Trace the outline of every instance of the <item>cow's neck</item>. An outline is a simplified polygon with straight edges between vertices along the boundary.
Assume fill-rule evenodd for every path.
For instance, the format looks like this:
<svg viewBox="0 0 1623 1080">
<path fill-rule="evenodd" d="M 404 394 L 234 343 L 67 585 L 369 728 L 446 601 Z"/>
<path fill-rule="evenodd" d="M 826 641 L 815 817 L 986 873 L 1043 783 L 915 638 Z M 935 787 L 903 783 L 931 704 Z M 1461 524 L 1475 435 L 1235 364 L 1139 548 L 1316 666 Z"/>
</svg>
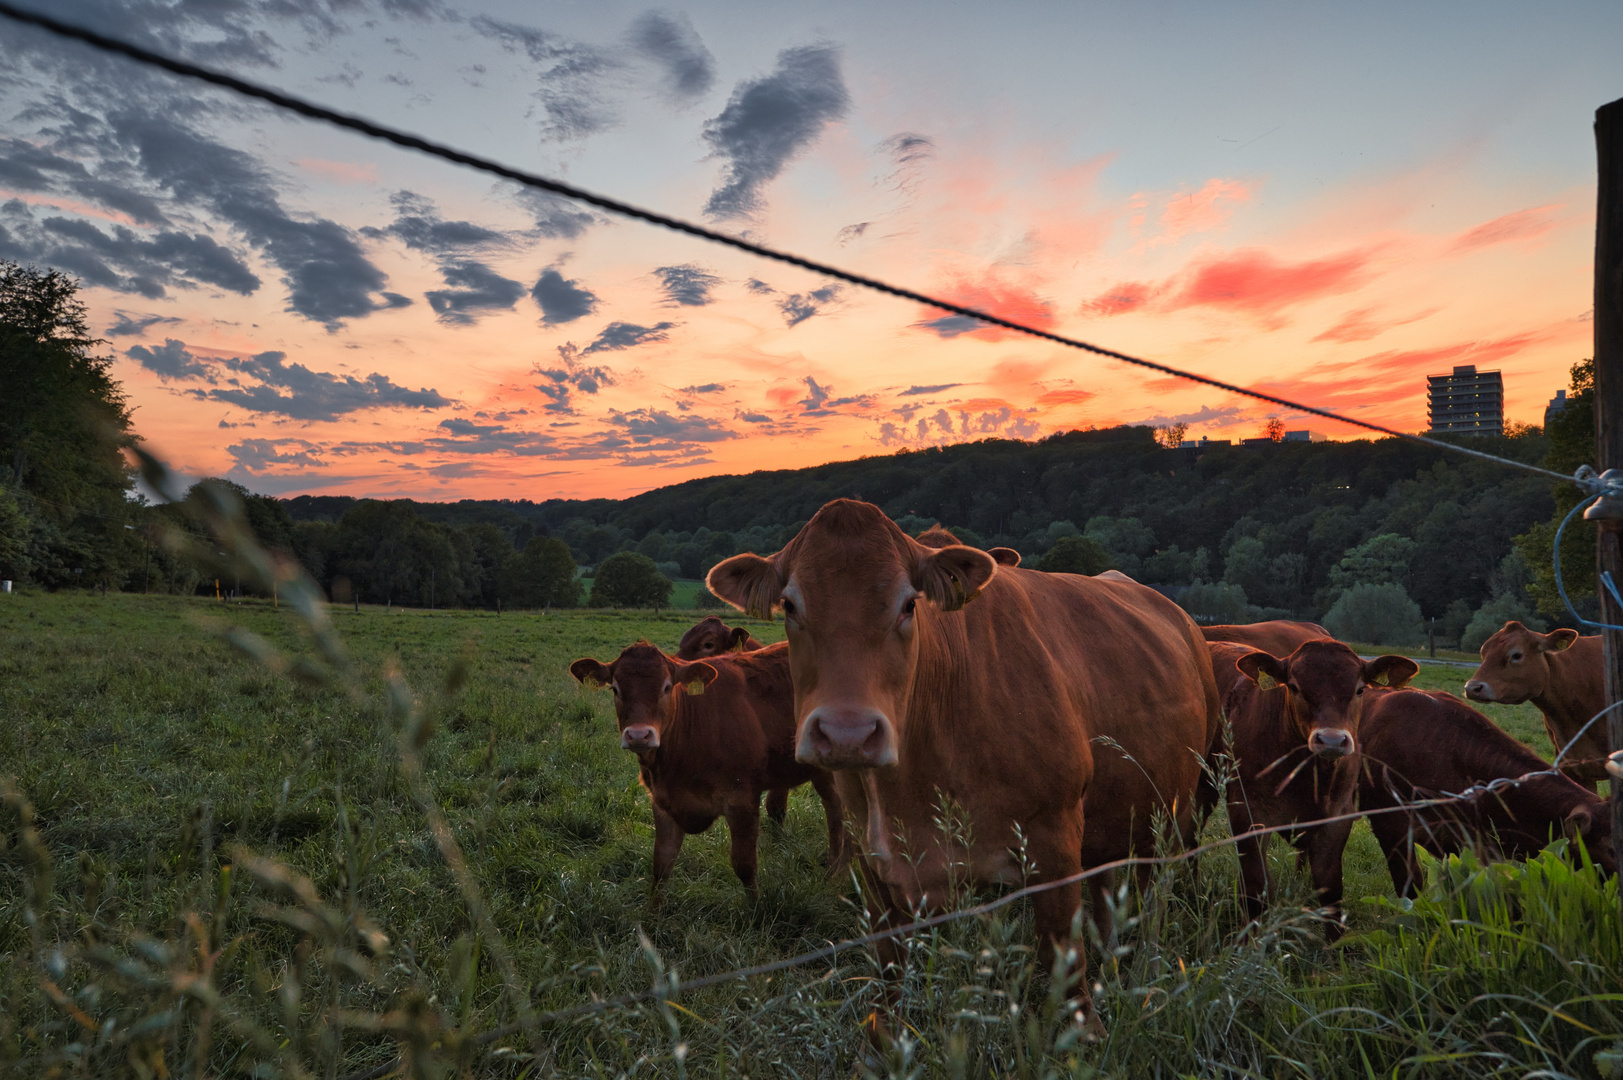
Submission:
<svg viewBox="0 0 1623 1080">
<path fill-rule="evenodd" d="M 1594 666 L 1590 658 L 1574 657 L 1575 647 L 1545 654 L 1549 672 L 1543 690 L 1527 699 L 1550 721 L 1552 738 L 1557 741 L 1556 752 L 1560 751 L 1562 738 L 1568 738 L 1592 718 L 1588 710 L 1591 703 L 1604 697 L 1603 680 L 1596 680 Z M 1588 730 L 1585 741 L 1594 736 L 1596 728 L 1604 729 L 1602 720 Z M 1586 686 L 1598 682 L 1602 685 Z"/>
</svg>

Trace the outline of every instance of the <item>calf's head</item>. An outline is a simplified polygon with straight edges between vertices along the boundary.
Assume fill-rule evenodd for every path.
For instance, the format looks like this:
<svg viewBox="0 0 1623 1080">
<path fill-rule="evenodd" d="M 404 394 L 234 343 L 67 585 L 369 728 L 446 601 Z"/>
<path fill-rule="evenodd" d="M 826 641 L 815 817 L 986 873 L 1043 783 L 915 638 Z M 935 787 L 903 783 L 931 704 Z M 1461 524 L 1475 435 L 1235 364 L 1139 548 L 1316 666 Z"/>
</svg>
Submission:
<svg viewBox="0 0 1623 1080">
<path fill-rule="evenodd" d="M 1418 671 L 1418 666 L 1406 657 L 1387 654 L 1365 662 L 1345 644 L 1329 640 L 1303 642 L 1289 657 L 1280 658 L 1263 651 L 1252 651 L 1234 661 L 1241 672 L 1265 689 L 1284 694 L 1287 717 L 1313 754 L 1326 759 L 1337 759 L 1355 753 L 1365 691 L 1368 686 L 1403 687 Z"/>
<path fill-rule="evenodd" d="M 984 551 L 956 544 L 933 547 L 916 542 L 873 505 L 841 498 L 824 506 L 784 549 L 769 558 L 744 553 L 712 568 L 707 583 L 715 595 L 761 618 L 780 607 L 784 614 L 797 709 L 797 759 L 829 769 L 872 768 L 896 764 L 919 662 L 921 637 L 930 632 L 943 611 L 955 611 L 977 596 L 997 571 L 998 563 Z"/>
<path fill-rule="evenodd" d="M 1610 809 L 1605 801 L 1581 804 L 1570 811 L 1564 819 L 1563 826 L 1565 834 L 1569 840 L 1582 839 L 1584 847 L 1593 861 L 1606 873 L 1615 875 L 1618 870 Z"/>
<path fill-rule="evenodd" d="M 705 618 L 691 628 L 682 636 L 675 658 L 686 661 L 701 660 L 707 657 L 744 649 L 750 637 L 748 630 L 743 627 L 729 628 L 719 617 L 712 615 Z"/>
<path fill-rule="evenodd" d="M 589 689 L 605 685 L 612 689 L 622 748 L 641 753 L 651 752 L 661 745 L 662 732 L 667 730 L 675 715 L 677 693 L 699 694 L 717 677 L 716 668 L 703 662 L 683 663 L 665 655 L 657 648 L 644 641 L 626 648 L 614 662 L 607 664 L 592 658 L 579 659 L 570 664 L 570 673 Z"/>
<path fill-rule="evenodd" d="M 1566 650 L 1579 638 L 1577 632 L 1570 629 L 1558 629 L 1548 634 L 1541 634 L 1526 627 L 1518 621 L 1511 621 L 1484 642 L 1480 650 L 1482 663 L 1465 686 L 1465 695 L 1469 700 L 1507 704 L 1519 704 L 1544 694 L 1549 687 L 1551 676 L 1547 654 Z"/>
</svg>

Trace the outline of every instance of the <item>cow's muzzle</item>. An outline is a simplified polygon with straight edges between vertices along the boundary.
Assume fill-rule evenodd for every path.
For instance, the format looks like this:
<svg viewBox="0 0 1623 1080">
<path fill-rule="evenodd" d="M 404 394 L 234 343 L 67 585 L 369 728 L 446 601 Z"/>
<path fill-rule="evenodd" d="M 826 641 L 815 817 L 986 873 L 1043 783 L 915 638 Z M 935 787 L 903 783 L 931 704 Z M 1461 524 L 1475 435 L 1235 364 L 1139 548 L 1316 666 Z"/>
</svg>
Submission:
<svg viewBox="0 0 1623 1080">
<path fill-rule="evenodd" d="M 1496 698 L 1492 686 L 1481 680 L 1474 679 L 1466 682 L 1464 687 L 1465 695 L 1468 699 L 1481 702 L 1494 702 Z"/>
<path fill-rule="evenodd" d="M 1328 759 L 1337 759 L 1352 754 L 1356 748 L 1356 742 L 1351 733 L 1343 729 L 1321 727 L 1314 729 L 1308 741 L 1310 751 L 1317 756 Z"/>
<path fill-rule="evenodd" d="M 659 734 L 657 729 L 650 725 L 631 725 L 622 730 L 622 748 L 634 751 L 645 751 L 658 748 L 660 744 Z"/>
<path fill-rule="evenodd" d="M 884 713 L 874 708 L 825 706 L 812 710 L 801 726 L 796 751 L 797 761 L 829 769 L 870 768 L 894 765 L 897 760 L 897 742 L 893 725 Z"/>
</svg>

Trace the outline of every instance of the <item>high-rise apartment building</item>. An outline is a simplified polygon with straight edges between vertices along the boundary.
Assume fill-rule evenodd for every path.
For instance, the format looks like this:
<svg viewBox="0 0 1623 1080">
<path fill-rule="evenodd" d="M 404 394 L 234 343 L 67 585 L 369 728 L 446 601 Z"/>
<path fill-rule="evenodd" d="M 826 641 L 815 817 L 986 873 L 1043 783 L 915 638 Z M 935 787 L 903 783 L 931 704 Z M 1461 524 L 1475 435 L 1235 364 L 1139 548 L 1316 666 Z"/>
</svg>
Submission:
<svg viewBox="0 0 1623 1080">
<path fill-rule="evenodd" d="M 1478 372 L 1474 365 L 1454 367 L 1452 374 L 1427 376 L 1429 432 L 1433 434 L 1503 435 L 1503 382 L 1499 370 Z"/>
</svg>

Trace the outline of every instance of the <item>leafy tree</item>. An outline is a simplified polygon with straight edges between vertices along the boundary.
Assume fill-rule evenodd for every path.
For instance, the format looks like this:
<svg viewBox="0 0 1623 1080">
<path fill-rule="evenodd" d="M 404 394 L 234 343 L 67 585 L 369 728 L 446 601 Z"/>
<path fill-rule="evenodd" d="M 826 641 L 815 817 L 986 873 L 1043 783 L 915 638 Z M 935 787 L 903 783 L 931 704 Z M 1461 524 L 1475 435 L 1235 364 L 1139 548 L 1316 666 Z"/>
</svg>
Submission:
<svg viewBox="0 0 1623 1080">
<path fill-rule="evenodd" d="M 1225 563 L 1224 582 L 1242 587 L 1248 597 L 1261 598 L 1269 591 L 1271 563 L 1264 543 L 1258 536 L 1240 537 L 1231 545 Z"/>
<path fill-rule="evenodd" d="M 1591 357 L 1571 366 L 1566 408 L 1550 418 L 1544 433 L 1550 447 L 1543 466 L 1570 475 L 1582 464 L 1595 465 L 1598 459 L 1595 437 L 1594 361 Z M 1540 612 L 1563 618 L 1567 613 L 1556 586 L 1553 561 L 1555 534 L 1562 519 L 1586 497 L 1575 484 L 1554 484 L 1554 515 L 1549 521 L 1538 524 L 1515 539 L 1515 546 L 1534 576 L 1528 588 Z M 1572 601 L 1590 600 L 1585 614 L 1594 617 L 1596 578 L 1596 528 L 1584 522 L 1579 515 L 1562 534 L 1561 557 L 1562 583 Z"/>
<path fill-rule="evenodd" d="M 0 424 L 0 479 L 15 501 L 16 513 L 7 526 L 11 544 L 26 547 L 22 560 L 31 577 L 51 587 L 74 583 L 121 584 L 125 567 L 139 546 L 123 527 L 136 512 L 127 497 L 134 477 L 120 450 L 135 441 L 124 393 L 110 373 L 112 357 L 94 355 L 101 341 L 90 337 L 78 282 L 64 273 L 0 262 Z"/>
<path fill-rule="evenodd" d="M 1183 591 L 1177 601 L 1195 621 L 1203 625 L 1234 624 L 1248 622 L 1250 615 L 1250 606 L 1243 587 L 1230 583 L 1205 583 L 1193 585 Z"/>
<path fill-rule="evenodd" d="M 634 552 L 620 552 L 606 558 L 597 568 L 588 602 L 590 607 L 651 607 L 656 609 L 668 605 L 673 586 L 672 582 L 660 574 L 653 560 Z"/>
<path fill-rule="evenodd" d="M 1355 584 L 1342 593 L 1326 613 L 1322 621 L 1335 637 L 1343 640 L 1394 646 L 1407 646 L 1418 644 L 1422 638 L 1420 608 L 1409 597 L 1401 585 L 1394 582 L 1374 583 Z"/>
<path fill-rule="evenodd" d="M 516 608 L 576 607 L 580 599 L 580 583 L 576 577 L 576 564 L 567 544 L 556 537 L 532 537 L 522 552 L 511 559 L 506 570 L 504 592 L 506 600 Z M 621 556 L 614 556 L 604 562 L 606 566 Z"/>
<path fill-rule="evenodd" d="M 695 610 L 709 610 L 720 609 L 728 607 L 727 603 L 716 596 L 706 587 L 701 587 L 695 596 L 694 605 Z"/>
<path fill-rule="evenodd" d="M 1113 568 L 1115 564 L 1106 550 L 1091 537 L 1074 535 L 1061 538 L 1035 564 L 1035 569 L 1047 572 L 1080 574 L 1092 576 Z"/>
<path fill-rule="evenodd" d="M 1403 587 L 1408 581 L 1411 561 L 1416 547 L 1415 542 L 1407 537 L 1393 533 L 1383 533 L 1372 537 L 1348 551 L 1330 572 L 1330 583 L 1333 588 L 1343 591 L 1361 584 L 1395 583 Z"/>
<path fill-rule="evenodd" d="M 1530 605 L 1521 598 L 1507 594 L 1501 594 L 1491 599 L 1473 614 L 1462 634 L 1460 647 L 1462 651 L 1477 652 L 1488 637 L 1503 627 L 1506 622 L 1513 620 L 1519 621 L 1536 631 L 1543 632 L 1548 628 L 1545 622 L 1534 615 Z"/>
</svg>

